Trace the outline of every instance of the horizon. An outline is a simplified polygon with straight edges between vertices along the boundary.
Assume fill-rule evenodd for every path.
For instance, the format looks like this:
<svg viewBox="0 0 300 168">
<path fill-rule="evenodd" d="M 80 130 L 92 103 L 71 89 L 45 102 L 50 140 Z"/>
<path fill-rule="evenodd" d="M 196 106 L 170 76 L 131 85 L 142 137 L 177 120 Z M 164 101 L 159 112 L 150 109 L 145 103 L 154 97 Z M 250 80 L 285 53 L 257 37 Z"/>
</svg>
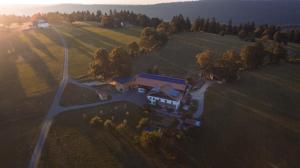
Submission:
<svg viewBox="0 0 300 168">
<path fill-rule="evenodd" d="M 36 0 L 30 0 L 25 2 L 21 0 L 10 0 L 12 1 L 0 2 L 0 6 L 5 6 L 24 5 L 57 5 L 70 4 L 77 5 L 75 4 L 82 5 L 151 5 L 165 3 L 187 2 L 197 1 L 199 1 L 197 0 L 152 0 L 151 2 L 146 0 L 131 0 L 127 1 L 115 0 L 90 0 L 86 1 L 82 0 L 61 0 L 43 1 L 43 2 Z"/>
</svg>

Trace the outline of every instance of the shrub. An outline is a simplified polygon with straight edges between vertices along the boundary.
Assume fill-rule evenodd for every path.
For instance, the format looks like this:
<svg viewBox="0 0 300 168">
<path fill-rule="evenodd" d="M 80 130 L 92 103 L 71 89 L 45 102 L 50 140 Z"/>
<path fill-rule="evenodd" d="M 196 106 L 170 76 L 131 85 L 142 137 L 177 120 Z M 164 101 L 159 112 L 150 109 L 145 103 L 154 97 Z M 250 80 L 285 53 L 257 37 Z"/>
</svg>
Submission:
<svg viewBox="0 0 300 168">
<path fill-rule="evenodd" d="M 137 126 L 135 127 L 138 129 L 145 127 L 148 123 L 149 121 L 149 119 L 144 117 L 145 118 L 141 118 Z"/>
<path fill-rule="evenodd" d="M 113 128 L 114 124 L 113 124 L 112 120 L 108 119 L 104 122 L 104 127 L 109 128 Z"/>
<path fill-rule="evenodd" d="M 120 131 L 121 130 L 127 129 L 128 128 L 128 124 L 126 119 L 124 119 L 121 123 L 116 126 L 116 129 Z"/>
<path fill-rule="evenodd" d="M 160 146 L 162 135 L 163 137 L 163 132 L 160 130 L 157 130 L 153 131 L 150 132 L 148 131 L 143 131 L 140 136 L 139 139 L 140 144 L 144 147 L 150 147 L 148 146 L 158 147 L 159 144 Z"/>
<path fill-rule="evenodd" d="M 91 125 L 95 127 L 97 127 L 102 126 L 103 122 L 103 120 L 98 116 L 93 116 L 95 117 L 91 118 L 90 123 L 89 121 L 90 125 Z"/>
</svg>

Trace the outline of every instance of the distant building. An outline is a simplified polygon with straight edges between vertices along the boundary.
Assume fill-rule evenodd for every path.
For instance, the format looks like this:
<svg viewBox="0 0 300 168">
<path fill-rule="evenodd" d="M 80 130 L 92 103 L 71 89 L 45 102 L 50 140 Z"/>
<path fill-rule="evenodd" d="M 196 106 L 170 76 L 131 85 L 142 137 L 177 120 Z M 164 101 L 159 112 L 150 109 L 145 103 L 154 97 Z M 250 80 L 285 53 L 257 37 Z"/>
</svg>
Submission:
<svg viewBox="0 0 300 168">
<path fill-rule="evenodd" d="M 49 23 L 45 20 L 43 19 L 39 19 L 35 21 L 34 20 L 33 24 L 35 27 L 40 28 L 48 28 L 50 26 Z"/>
</svg>

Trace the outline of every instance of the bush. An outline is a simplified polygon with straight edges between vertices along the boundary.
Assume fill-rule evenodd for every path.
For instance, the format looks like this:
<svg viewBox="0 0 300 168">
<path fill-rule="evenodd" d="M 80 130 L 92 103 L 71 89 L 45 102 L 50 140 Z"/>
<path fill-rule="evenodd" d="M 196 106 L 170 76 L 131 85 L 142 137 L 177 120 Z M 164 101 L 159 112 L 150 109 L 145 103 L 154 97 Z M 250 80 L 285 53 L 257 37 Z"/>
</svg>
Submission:
<svg viewBox="0 0 300 168">
<path fill-rule="evenodd" d="M 120 131 L 121 130 L 127 129 L 128 128 L 128 124 L 126 119 L 124 119 L 121 123 L 116 126 L 116 129 Z"/>
<path fill-rule="evenodd" d="M 108 119 L 104 122 L 104 127 L 109 128 L 113 128 L 114 124 L 113 124 L 112 120 Z"/>
<path fill-rule="evenodd" d="M 95 117 L 91 118 L 90 123 L 89 121 L 90 125 L 91 125 L 95 127 L 97 127 L 102 126 L 103 122 L 103 120 L 98 116 L 93 116 Z"/>
<path fill-rule="evenodd" d="M 149 121 L 149 119 L 144 117 L 145 118 L 141 118 L 137 126 L 135 127 L 138 129 L 145 127 L 148 123 Z"/>
<path fill-rule="evenodd" d="M 153 146 L 154 147 L 159 147 L 157 146 L 161 143 L 161 139 L 163 135 L 163 134 L 161 130 L 157 130 L 149 132 L 147 131 L 143 131 L 140 137 L 139 136 L 139 141 L 142 146 L 145 147 Z"/>
</svg>

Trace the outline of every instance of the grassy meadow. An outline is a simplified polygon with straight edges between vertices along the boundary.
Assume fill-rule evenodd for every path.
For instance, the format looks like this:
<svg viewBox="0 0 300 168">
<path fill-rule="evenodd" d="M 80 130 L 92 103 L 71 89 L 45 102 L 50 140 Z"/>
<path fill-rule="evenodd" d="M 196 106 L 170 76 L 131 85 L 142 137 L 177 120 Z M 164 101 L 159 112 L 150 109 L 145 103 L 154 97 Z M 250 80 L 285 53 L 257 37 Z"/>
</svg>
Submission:
<svg viewBox="0 0 300 168">
<path fill-rule="evenodd" d="M 67 23 L 56 25 L 58 30 L 65 38 L 68 44 L 69 50 L 69 67 L 71 76 L 76 78 L 87 74 L 91 58 L 95 53 L 98 48 L 102 48 L 111 49 L 116 46 L 125 45 L 135 41 L 138 42 L 139 40 L 139 35 L 142 29 L 137 27 L 124 28 L 114 29 L 106 29 L 98 27 L 96 22 L 76 22 L 72 24 L 67 24 Z"/>
<path fill-rule="evenodd" d="M 167 44 L 162 48 L 151 53 L 137 58 L 135 62 L 134 68 L 134 72 L 145 71 L 150 67 L 157 65 L 160 69 L 162 73 L 181 77 L 185 77 L 187 73 L 188 74 L 193 74 L 197 71 L 198 67 L 195 58 L 196 54 L 207 49 L 211 49 L 215 52 L 217 56 L 221 56 L 226 50 L 231 49 L 239 49 L 244 46 L 251 44 L 250 42 L 246 42 L 241 40 L 235 36 L 222 36 L 214 34 L 202 32 L 185 32 L 187 33 L 182 33 L 171 36 Z"/>
<path fill-rule="evenodd" d="M 18 31 L 6 32 L 0 32 L 0 96 L 1 94 L 0 103 L 0 162 L 2 167 L 26 167 L 39 131 L 39 126 L 43 118 L 48 110 L 53 98 L 56 89 L 60 80 L 63 62 L 63 48 L 56 33 L 52 30 L 30 30 L 22 32 Z"/>
<path fill-rule="evenodd" d="M 126 168 L 139 167 L 151 167 L 146 158 L 143 157 L 143 153 L 137 148 L 135 146 L 129 135 L 136 131 L 136 126 L 141 118 L 146 115 L 140 108 L 134 105 L 125 103 L 113 103 L 115 104 L 105 105 L 96 108 L 72 111 L 62 114 L 56 119 L 54 124 L 51 129 L 44 148 L 39 166 L 40 168 L 49 167 L 58 167 L 62 168 L 75 167 L 95 167 L 115 168 L 122 167 Z M 128 130 L 125 132 L 102 127 L 96 128 L 92 127 L 89 123 L 91 117 L 96 115 L 100 117 L 105 121 L 107 119 L 112 119 L 114 124 L 119 124 L 126 118 L 128 125 Z"/>
<path fill-rule="evenodd" d="M 206 96 L 204 119 L 204 127 L 195 134 L 197 138 L 196 143 L 187 148 L 195 155 L 203 167 L 224 167 L 224 165 L 231 167 L 270 167 L 295 168 L 300 166 L 298 158 L 300 154 L 300 115 L 299 111 L 300 107 L 299 103 L 300 97 L 300 67 L 296 65 L 281 65 L 267 67 L 256 71 L 243 73 L 240 80 L 233 83 L 221 85 L 216 84 L 209 89 Z"/>
<path fill-rule="evenodd" d="M 64 113 L 58 117 L 50 132 L 42 158 L 40 167 L 72 167 L 76 166 L 83 167 L 138 167 L 142 166 L 147 167 L 161 167 L 179 165 L 183 167 L 229 167 L 233 168 L 243 167 L 247 168 L 260 167 L 270 167 L 295 168 L 300 166 L 297 158 L 300 154 L 300 116 L 299 112 L 300 86 L 299 66 L 282 64 L 284 65 L 266 67 L 256 71 L 243 73 L 241 79 L 234 83 L 220 85 L 215 83 L 206 94 L 204 121 L 203 126 L 199 129 L 190 130 L 189 137 L 182 141 L 178 147 L 182 152 L 185 159 L 173 161 L 162 160 L 162 154 L 151 155 L 135 145 L 133 140 L 128 139 L 129 133 L 121 134 L 117 131 L 104 128 L 93 128 L 88 124 L 90 116 L 99 115 L 102 119 L 113 118 L 116 125 L 124 119 L 128 120 L 130 132 L 134 132 L 139 119 L 145 115 L 142 110 L 132 104 L 119 103 L 88 109 Z"/>
</svg>

